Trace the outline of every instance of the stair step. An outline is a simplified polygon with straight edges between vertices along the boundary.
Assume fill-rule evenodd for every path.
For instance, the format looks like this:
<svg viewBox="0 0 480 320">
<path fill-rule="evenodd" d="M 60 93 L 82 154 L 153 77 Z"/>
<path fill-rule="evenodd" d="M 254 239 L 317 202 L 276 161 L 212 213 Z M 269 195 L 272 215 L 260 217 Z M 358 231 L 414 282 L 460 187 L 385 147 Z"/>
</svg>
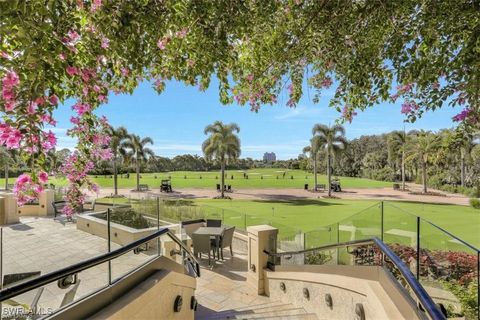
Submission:
<svg viewBox="0 0 480 320">
<path fill-rule="evenodd" d="M 318 320 L 318 318 L 315 314 L 311 313 L 307 314 L 303 314 L 284 316 L 275 316 L 271 317 L 259 318 L 262 320 L 278 320 L 282 319 L 295 320 Z"/>
<path fill-rule="evenodd" d="M 248 310 L 241 311 L 235 310 L 238 312 L 234 313 L 237 315 L 244 314 L 250 315 L 248 314 L 262 314 L 270 312 L 277 312 L 286 310 L 297 309 L 296 307 L 291 304 L 278 304 L 280 305 L 275 305 L 263 307 L 260 307 Z"/>
<path fill-rule="evenodd" d="M 271 301 L 273 302 L 261 303 L 263 304 L 252 305 L 247 307 L 239 308 L 235 309 L 235 311 L 240 312 L 245 311 L 254 310 L 262 308 L 278 306 L 285 305 L 285 303 L 280 301 Z"/>
<path fill-rule="evenodd" d="M 298 308 L 290 307 L 291 308 L 281 310 L 262 312 L 257 312 L 249 314 L 245 313 L 234 315 L 233 319 L 243 320 L 248 319 L 265 319 L 279 317 L 289 317 L 299 315 L 305 315 L 306 311 L 302 308 Z"/>
</svg>

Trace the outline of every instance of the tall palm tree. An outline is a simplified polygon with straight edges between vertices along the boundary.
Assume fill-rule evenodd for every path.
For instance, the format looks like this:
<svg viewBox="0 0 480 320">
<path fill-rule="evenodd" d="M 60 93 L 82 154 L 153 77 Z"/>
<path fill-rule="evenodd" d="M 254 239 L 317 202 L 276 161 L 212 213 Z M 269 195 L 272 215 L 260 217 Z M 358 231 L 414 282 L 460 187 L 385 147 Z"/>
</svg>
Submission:
<svg viewBox="0 0 480 320">
<path fill-rule="evenodd" d="M 120 155 L 125 155 L 126 151 L 123 144 L 128 137 L 128 132 L 126 128 L 122 126 L 117 128 L 110 126 L 108 129 L 108 134 L 111 138 L 110 143 L 110 148 L 113 154 L 112 161 L 113 166 L 114 186 L 114 195 L 118 195 L 118 176 L 117 161 Z"/>
<path fill-rule="evenodd" d="M 310 145 L 305 147 L 304 146 L 303 153 L 307 153 L 309 154 L 311 158 L 313 163 L 314 183 L 314 190 L 317 191 L 317 158 L 318 154 L 322 148 L 323 147 L 321 139 L 319 136 L 315 136 L 310 139 Z"/>
<path fill-rule="evenodd" d="M 422 170 L 422 176 L 423 192 L 427 194 L 427 169 L 428 165 L 433 159 L 439 147 L 439 137 L 429 132 L 422 131 L 413 139 L 409 152 L 409 157 L 408 155 L 407 160 L 415 159 L 421 162 Z"/>
<path fill-rule="evenodd" d="M 236 123 L 225 124 L 220 121 L 216 121 L 212 124 L 207 126 L 204 130 L 204 134 L 210 136 L 202 143 L 202 148 L 205 158 L 209 160 L 214 158 L 221 163 L 221 198 L 224 198 L 224 188 L 225 184 L 224 180 L 225 176 L 224 172 L 226 163 L 228 161 L 237 159 L 240 155 L 241 152 L 240 147 L 240 138 L 234 133 L 240 133 L 240 128 Z"/>
<path fill-rule="evenodd" d="M 327 166 L 328 188 L 328 196 L 331 197 L 331 161 L 334 156 L 338 153 L 345 149 L 347 145 L 347 141 L 345 135 L 345 130 L 343 126 L 338 124 L 330 127 L 322 124 L 315 124 L 312 130 L 312 134 L 319 137 L 319 140 L 326 150 L 327 156 Z"/>
<path fill-rule="evenodd" d="M 407 142 L 407 136 L 405 130 L 403 131 L 393 131 L 390 136 L 389 139 L 389 147 L 393 148 L 397 152 L 401 153 L 401 166 L 402 186 L 402 190 L 405 191 L 405 185 L 406 181 L 405 176 L 405 157 Z"/>
<path fill-rule="evenodd" d="M 154 152 L 149 148 L 145 145 L 152 144 L 153 146 L 153 140 L 149 137 L 141 138 L 137 135 L 131 133 L 123 143 L 122 141 L 122 148 L 130 149 L 126 156 L 134 160 L 136 169 L 136 190 L 139 191 L 140 177 L 140 163 L 147 161 L 151 157 L 155 156 Z"/>
</svg>

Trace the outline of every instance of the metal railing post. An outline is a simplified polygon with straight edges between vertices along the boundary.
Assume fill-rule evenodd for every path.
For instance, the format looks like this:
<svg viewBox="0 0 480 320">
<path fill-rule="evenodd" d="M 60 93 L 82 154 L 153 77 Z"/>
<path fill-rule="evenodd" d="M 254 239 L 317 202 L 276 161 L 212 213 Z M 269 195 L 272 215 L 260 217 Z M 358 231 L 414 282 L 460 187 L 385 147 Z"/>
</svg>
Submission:
<svg viewBox="0 0 480 320">
<path fill-rule="evenodd" d="M 157 198 L 156 204 L 157 206 L 157 230 L 161 229 L 160 228 L 160 200 L 158 196 Z M 157 237 L 157 253 L 159 257 L 161 254 L 160 241 L 160 237 Z M 181 230 L 180 231 L 181 233 Z"/>
<path fill-rule="evenodd" d="M 339 223 L 337 223 L 337 237 L 336 242 L 337 244 L 341 242 L 339 240 L 340 236 Z M 337 260 L 336 263 L 338 266 L 339 262 L 339 254 L 340 252 L 338 247 L 336 250 L 336 257 L 337 255 L 336 260 Z"/>
<path fill-rule="evenodd" d="M 107 210 L 107 249 L 109 254 L 111 251 L 111 224 L 110 226 L 111 220 L 111 210 L 109 207 Z M 112 269 L 111 260 L 109 260 L 108 263 L 108 284 L 111 285 L 112 281 Z"/>
<path fill-rule="evenodd" d="M 384 240 L 384 203 L 382 200 L 380 205 L 381 213 L 381 237 L 382 243 Z"/>
<path fill-rule="evenodd" d="M 416 246 L 417 254 L 416 260 L 417 258 L 416 272 L 416 276 L 417 280 L 419 279 L 420 271 L 420 217 L 417 216 L 417 242 Z"/>
</svg>

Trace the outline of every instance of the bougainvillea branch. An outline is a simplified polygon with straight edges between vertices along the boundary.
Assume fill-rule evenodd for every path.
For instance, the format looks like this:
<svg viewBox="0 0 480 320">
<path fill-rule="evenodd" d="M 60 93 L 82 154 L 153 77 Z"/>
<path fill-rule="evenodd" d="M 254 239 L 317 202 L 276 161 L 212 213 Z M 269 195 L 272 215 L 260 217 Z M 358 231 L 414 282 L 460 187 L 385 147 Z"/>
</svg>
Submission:
<svg viewBox="0 0 480 320">
<path fill-rule="evenodd" d="M 72 129 L 68 133 L 79 140 L 76 151 L 64 166 L 70 185 L 66 212 L 71 215 L 83 202 L 82 187 L 97 188 L 88 181 L 86 174 L 96 160 L 107 158 L 106 139 L 103 133 L 105 120 L 96 118 L 95 109 L 107 101 L 110 93 L 130 93 L 143 81 L 149 81 L 160 94 L 171 79 L 206 90 L 213 76 L 218 79 L 220 102 L 251 106 L 252 111 L 258 111 L 263 105 L 281 102 L 292 108 L 299 102 L 306 84 L 315 90 L 314 102 L 325 103 L 338 110 L 343 120 L 351 122 L 356 113 L 384 101 L 401 101 L 401 111 L 408 121 L 415 121 L 427 111 L 450 105 L 459 111 L 453 119 L 467 129 L 480 127 L 480 68 L 478 30 L 480 23 L 479 2 L 467 0 L 454 1 L 414 0 L 378 2 L 364 1 L 343 2 L 322 0 L 318 1 L 295 0 L 233 1 L 148 0 L 140 1 L 85 0 L 45 1 L 0 1 L 0 107 L 2 114 L 0 125 L 0 144 L 19 151 L 31 170 L 17 183 L 16 190 L 20 205 L 36 196 L 46 182 L 46 153 L 55 146 L 56 138 L 50 128 L 56 124 L 52 112 L 60 105 L 73 108 Z M 334 92 L 334 98 L 325 102 L 321 95 L 326 89 Z"/>
</svg>

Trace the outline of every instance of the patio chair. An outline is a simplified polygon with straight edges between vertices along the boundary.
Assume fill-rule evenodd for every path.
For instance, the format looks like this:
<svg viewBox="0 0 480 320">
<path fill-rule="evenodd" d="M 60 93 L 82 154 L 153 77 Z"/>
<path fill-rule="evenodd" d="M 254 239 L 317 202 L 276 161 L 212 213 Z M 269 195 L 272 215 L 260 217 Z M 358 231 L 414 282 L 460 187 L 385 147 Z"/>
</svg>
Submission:
<svg viewBox="0 0 480 320">
<path fill-rule="evenodd" d="M 223 233 L 220 240 L 220 257 L 223 261 L 223 249 L 229 247 L 230 249 L 231 256 L 233 257 L 233 251 L 232 247 L 233 235 L 235 230 L 235 226 L 227 228 L 226 228 Z"/>
<path fill-rule="evenodd" d="M 220 192 L 221 191 L 220 184 L 216 184 L 216 188 L 217 192 Z"/>
<path fill-rule="evenodd" d="M 227 192 L 232 192 L 232 190 L 231 185 L 228 185 L 227 188 Z"/>
<path fill-rule="evenodd" d="M 200 258 L 201 258 L 202 253 L 208 254 L 208 263 L 210 266 L 211 262 L 211 254 L 212 248 L 211 244 L 210 237 L 209 235 L 205 235 L 197 234 L 193 233 L 192 236 L 193 247 L 194 255 Z M 215 252 L 213 257 L 215 258 Z"/>
<path fill-rule="evenodd" d="M 57 215 L 61 215 L 63 212 L 63 208 L 65 207 L 66 203 L 66 201 L 62 200 L 58 201 L 53 201 L 52 204 L 54 211 L 54 217 L 57 217 Z"/>
<path fill-rule="evenodd" d="M 222 224 L 222 220 L 216 219 L 207 219 L 206 224 L 207 227 L 221 227 Z"/>
</svg>

